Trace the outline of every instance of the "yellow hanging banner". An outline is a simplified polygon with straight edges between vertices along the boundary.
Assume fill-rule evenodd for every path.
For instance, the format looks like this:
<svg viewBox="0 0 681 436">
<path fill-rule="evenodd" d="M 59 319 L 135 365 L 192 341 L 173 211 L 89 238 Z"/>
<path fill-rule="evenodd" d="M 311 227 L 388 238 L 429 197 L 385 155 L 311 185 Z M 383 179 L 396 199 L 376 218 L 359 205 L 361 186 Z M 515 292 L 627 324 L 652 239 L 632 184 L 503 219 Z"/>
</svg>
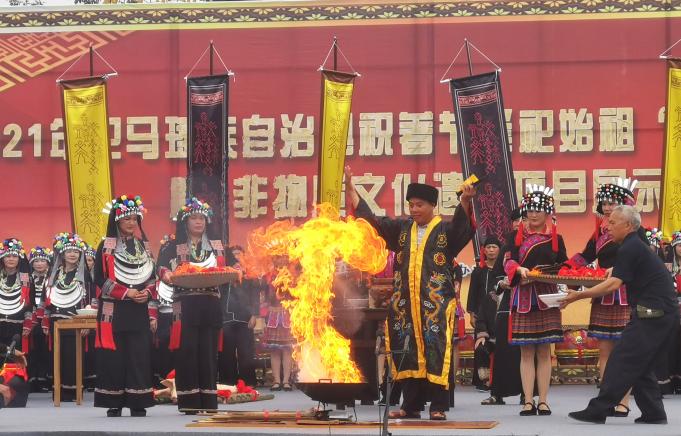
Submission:
<svg viewBox="0 0 681 436">
<path fill-rule="evenodd" d="M 102 213 L 102 208 L 112 197 L 112 190 L 108 126 L 106 79 L 94 77 L 60 82 L 62 93 L 66 156 L 69 170 L 69 186 L 73 227 L 73 231 L 79 234 L 90 245 L 96 247 L 101 239 L 106 234 L 107 216 Z"/>
<path fill-rule="evenodd" d="M 668 80 L 666 114 L 666 132 L 663 163 L 661 200 L 660 209 L 660 227 L 665 238 L 669 239 L 674 232 L 681 230 L 681 59 L 668 59 Z"/>
<path fill-rule="evenodd" d="M 322 89 L 321 146 L 319 157 L 318 198 L 320 204 L 326 202 L 330 203 L 339 211 L 341 204 L 341 196 L 346 150 L 350 119 L 353 88 L 356 75 L 352 74 L 322 70 Z"/>
</svg>

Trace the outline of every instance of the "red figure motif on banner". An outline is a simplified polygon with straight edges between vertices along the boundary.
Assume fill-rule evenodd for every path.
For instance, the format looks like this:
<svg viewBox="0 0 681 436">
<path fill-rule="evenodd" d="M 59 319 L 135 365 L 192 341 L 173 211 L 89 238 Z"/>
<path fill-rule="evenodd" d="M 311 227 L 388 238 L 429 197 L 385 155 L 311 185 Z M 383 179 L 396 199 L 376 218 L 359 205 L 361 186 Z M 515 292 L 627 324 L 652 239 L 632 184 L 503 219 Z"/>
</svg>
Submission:
<svg viewBox="0 0 681 436">
<path fill-rule="evenodd" d="M 500 162 L 501 157 L 499 151 L 499 139 L 494 131 L 494 123 L 489 120 L 484 120 L 481 113 L 477 112 L 474 114 L 475 124 L 467 125 L 471 136 L 471 156 L 473 161 L 473 165 L 485 164 L 485 169 L 486 173 L 496 173 L 496 164 Z"/>
<path fill-rule="evenodd" d="M 209 176 L 213 176 L 213 167 L 212 163 L 217 159 L 218 151 L 217 143 L 218 137 L 216 123 L 210 120 L 206 112 L 201 112 L 199 121 L 194 123 L 195 137 L 193 154 L 192 158 L 193 162 L 202 165 L 204 174 Z"/>
<path fill-rule="evenodd" d="M 490 182 L 484 185 L 484 192 L 479 195 L 480 213 L 480 217 L 478 225 L 484 238 L 493 234 L 502 241 L 505 241 L 504 229 L 509 228 L 507 224 L 508 214 L 504 202 L 504 197 L 502 193 L 497 191 L 493 191 Z"/>
</svg>

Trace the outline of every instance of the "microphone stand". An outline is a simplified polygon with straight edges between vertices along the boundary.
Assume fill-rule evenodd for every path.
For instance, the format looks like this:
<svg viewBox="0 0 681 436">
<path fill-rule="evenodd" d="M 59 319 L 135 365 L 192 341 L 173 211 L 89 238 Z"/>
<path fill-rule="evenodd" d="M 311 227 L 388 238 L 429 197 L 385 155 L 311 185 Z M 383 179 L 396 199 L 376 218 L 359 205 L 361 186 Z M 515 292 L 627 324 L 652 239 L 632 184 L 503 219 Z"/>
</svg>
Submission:
<svg viewBox="0 0 681 436">
<path fill-rule="evenodd" d="M 7 347 L 5 355 L 1 366 L 0 369 L 4 369 L 5 366 L 8 362 L 13 357 L 16 346 L 16 343 L 20 340 L 20 336 L 19 335 L 15 335 L 12 339 L 12 340 L 11 344 Z"/>
<path fill-rule="evenodd" d="M 409 351 L 409 346 L 410 336 L 406 335 L 404 343 L 404 346 L 402 350 L 394 351 L 385 351 L 379 354 L 385 355 L 387 363 L 386 393 L 385 400 L 385 408 L 381 424 L 381 429 L 380 436 L 392 436 L 388 429 L 389 417 L 391 402 L 391 397 L 392 387 L 395 381 L 392 377 L 392 356 L 401 356 L 400 362 L 397 368 L 398 373 L 401 367 L 404 357 Z"/>
</svg>

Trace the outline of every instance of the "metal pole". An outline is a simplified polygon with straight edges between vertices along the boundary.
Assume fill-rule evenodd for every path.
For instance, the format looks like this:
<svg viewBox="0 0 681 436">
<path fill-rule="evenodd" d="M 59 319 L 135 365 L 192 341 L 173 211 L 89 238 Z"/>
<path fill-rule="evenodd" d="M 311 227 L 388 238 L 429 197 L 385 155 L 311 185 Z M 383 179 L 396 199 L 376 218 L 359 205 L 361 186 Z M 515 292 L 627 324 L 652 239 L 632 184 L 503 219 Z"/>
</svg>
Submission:
<svg viewBox="0 0 681 436">
<path fill-rule="evenodd" d="M 384 413 L 382 419 L 380 435 L 383 436 L 391 436 L 388 427 L 389 420 L 392 391 L 392 384 L 395 382 L 392 378 L 392 355 L 387 349 L 385 353 L 387 371 L 386 378 L 386 383 L 385 404 Z M 379 402 L 380 400 L 380 389 L 379 391 Z"/>
<path fill-rule="evenodd" d="M 92 45 L 90 45 L 89 48 L 89 74 L 91 78 L 94 74 L 94 49 Z"/>
<path fill-rule="evenodd" d="M 213 66 L 214 60 L 214 43 L 212 39 L 210 42 L 210 66 L 209 73 L 212 77 L 214 70 Z"/>
<path fill-rule="evenodd" d="M 469 76 L 472 76 L 473 74 L 473 69 L 472 65 L 470 49 L 469 42 L 466 38 L 465 41 L 465 46 L 467 55 L 467 59 L 469 72 Z"/>
<path fill-rule="evenodd" d="M 338 37 L 334 36 L 333 43 L 333 70 L 336 71 L 337 71 L 337 57 L 338 51 L 337 42 L 337 38 Z"/>
</svg>

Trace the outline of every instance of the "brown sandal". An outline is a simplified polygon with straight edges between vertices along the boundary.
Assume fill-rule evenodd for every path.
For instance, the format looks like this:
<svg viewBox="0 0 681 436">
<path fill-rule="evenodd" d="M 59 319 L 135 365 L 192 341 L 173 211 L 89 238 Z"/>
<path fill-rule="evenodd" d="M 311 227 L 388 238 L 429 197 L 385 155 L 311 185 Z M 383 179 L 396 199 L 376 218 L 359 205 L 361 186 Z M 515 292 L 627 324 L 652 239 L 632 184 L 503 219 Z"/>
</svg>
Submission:
<svg viewBox="0 0 681 436">
<path fill-rule="evenodd" d="M 445 421 L 447 418 L 445 413 L 440 411 L 433 411 L 435 412 L 430 412 L 430 420 L 435 421 Z"/>
<path fill-rule="evenodd" d="M 399 409 L 401 410 L 390 412 L 389 414 L 389 418 L 392 419 L 420 419 L 421 417 L 419 412 L 407 412 L 403 410 Z"/>
</svg>

